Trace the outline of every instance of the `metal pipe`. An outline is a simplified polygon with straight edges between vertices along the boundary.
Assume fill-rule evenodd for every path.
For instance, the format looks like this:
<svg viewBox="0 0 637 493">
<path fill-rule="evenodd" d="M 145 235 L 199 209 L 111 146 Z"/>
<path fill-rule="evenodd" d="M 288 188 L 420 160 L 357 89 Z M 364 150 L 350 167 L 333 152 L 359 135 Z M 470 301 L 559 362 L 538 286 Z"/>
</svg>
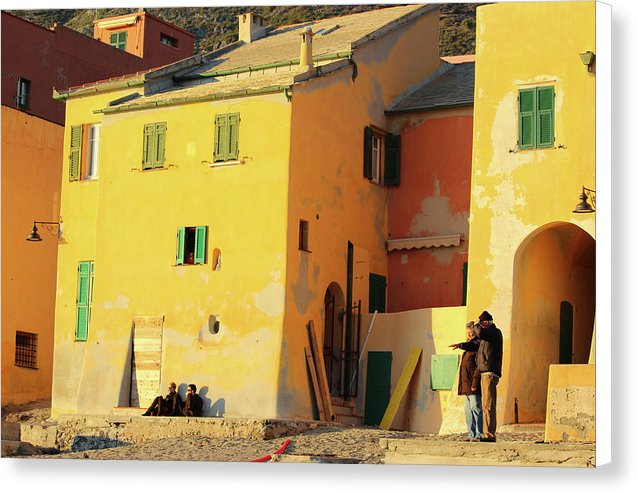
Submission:
<svg viewBox="0 0 637 493">
<path fill-rule="evenodd" d="M 358 362 L 354 372 L 354 374 L 350 383 L 350 387 L 352 386 L 355 379 L 359 371 L 360 366 L 369 337 L 373 328 L 378 310 L 375 310 L 365 339 L 362 347 L 360 351 Z"/>
</svg>

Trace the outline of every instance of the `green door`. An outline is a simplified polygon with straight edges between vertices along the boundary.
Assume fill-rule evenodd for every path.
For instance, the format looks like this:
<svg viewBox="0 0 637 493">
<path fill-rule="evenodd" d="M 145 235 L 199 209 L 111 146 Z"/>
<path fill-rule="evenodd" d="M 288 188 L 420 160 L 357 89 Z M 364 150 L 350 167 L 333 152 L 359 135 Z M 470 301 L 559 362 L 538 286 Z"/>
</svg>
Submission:
<svg viewBox="0 0 637 493">
<path fill-rule="evenodd" d="M 560 337 L 559 364 L 572 364 L 573 328 L 573 307 L 571 303 L 563 301 L 560 307 Z"/>
<path fill-rule="evenodd" d="M 384 313 L 386 310 L 386 287 L 387 283 L 385 277 L 374 273 L 369 273 L 369 313 L 373 313 L 376 309 L 380 313 Z"/>
<path fill-rule="evenodd" d="M 370 352 L 368 354 L 368 361 L 366 385 L 364 424 L 375 426 L 379 425 L 389 403 L 390 397 L 391 368 L 392 352 Z"/>
</svg>

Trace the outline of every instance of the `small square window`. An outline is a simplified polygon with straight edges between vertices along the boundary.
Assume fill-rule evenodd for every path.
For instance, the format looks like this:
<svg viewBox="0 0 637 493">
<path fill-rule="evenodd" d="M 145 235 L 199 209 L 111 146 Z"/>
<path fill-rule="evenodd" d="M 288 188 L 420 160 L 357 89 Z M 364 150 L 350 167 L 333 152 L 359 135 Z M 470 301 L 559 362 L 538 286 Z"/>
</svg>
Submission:
<svg viewBox="0 0 637 493">
<path fill-rule="evenodd" d="M 299 225 L 299 250 L 305 251 L 309 252 L 309 222 L 304 220 L 300 220 Z"/>
<path fill-rule="evenodd" d="M 16 334 L 15 365 L 16 366 L 27 368 L 37 369 L 37 334 L 25 332 L 17 331 Z"/>
<path fill-rule="evenodd" d="M 26 110 L 29 108 L 30 96 L 30 87 L 31 81 L 22 77 L 18 77 L 18 83 L 16 101 L 16 105 L 18 109 Z"/>
</svg>

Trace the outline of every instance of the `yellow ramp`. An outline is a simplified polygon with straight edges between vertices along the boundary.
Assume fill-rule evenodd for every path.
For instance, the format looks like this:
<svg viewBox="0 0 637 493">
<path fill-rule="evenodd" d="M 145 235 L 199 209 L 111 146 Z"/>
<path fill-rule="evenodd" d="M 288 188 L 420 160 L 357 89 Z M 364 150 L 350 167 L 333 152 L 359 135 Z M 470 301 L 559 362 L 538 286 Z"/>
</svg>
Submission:
<svg viewBox="0 0 637 493">
<path fill-rule="evenodd" d="M 422 348 L 412 347 L 395 389 L 382 420 L 380 424 L 380 429 L 388 430 L 396 414 L 399 405 L 405 393 L 412 376 L 422 353 Z"/>
</svg>

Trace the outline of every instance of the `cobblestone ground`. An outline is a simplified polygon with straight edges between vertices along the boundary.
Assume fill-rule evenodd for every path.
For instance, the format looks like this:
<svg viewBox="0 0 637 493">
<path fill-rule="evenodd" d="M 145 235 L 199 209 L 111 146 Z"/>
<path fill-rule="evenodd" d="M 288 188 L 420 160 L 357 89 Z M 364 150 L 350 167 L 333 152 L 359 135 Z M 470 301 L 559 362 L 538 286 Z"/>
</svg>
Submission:
<svg viewBox="0 0 637 493">
<path fill-rule="evenodd" d="M 429 434 L 395 431 L 386 431 L 370 427 L 343 427 L 327 426 L 296 435 L 270 440 L 252 440 L 232 438 L 182 437 L 152 441 L 137 445 L 127 445 L 110 448 L 52 455 L 39 455 L 30 457 L 42 459 L 85 459 L 108 460 L 169 460 L 231 462 L 246 462 L 271 454 L 281 446 L 287 437 L 291 440 L 284 453 L 288 455 L 315 456 L 332 458 L 354 459 L 367 464 L 381 464 L 384 453 L 379 446 L 380 438 L 423 439 L 454 441 L 462 441 L 466 434 L 439 436 Z M 10 421 L 35 422 L 48 418 L 47 409 L 35 409 L 16 412 L 3 412 L 3 419 Z M 543 433 L 500 433 L 497 441 L 530 443 L 542 441 Z"/>
</svg>

